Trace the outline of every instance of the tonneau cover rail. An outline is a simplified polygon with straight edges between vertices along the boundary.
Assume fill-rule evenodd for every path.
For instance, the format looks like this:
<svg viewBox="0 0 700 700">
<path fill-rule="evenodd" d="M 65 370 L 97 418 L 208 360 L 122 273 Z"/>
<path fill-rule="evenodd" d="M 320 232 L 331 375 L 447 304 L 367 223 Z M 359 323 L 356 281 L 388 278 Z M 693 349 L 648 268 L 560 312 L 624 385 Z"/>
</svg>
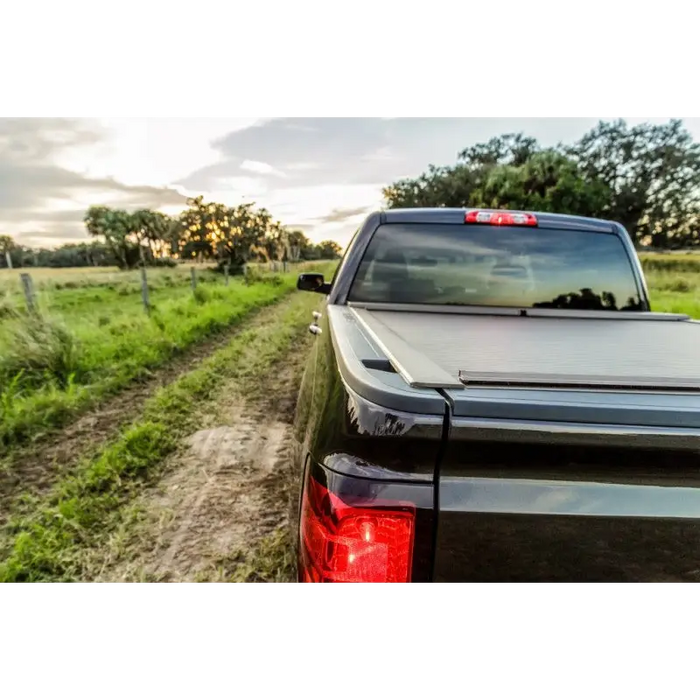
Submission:
<svg viewBox="0 0 700 700">
<path fill-rule="evenodd" d="M 498 307 L 453 305 L 403 304 L 372 302 L 348 302 L 347 307 L 372 311 L 461 315 L 469 316 L 473 315 L 482 316 L 520 316 L 591 320 L 631 320 L 635 321 L 696 322 L 692 320 L 690 316 L 682 314 L 651 312 L 561 309 Z"/>
<path fill-rule="evenodd" d="M 549 389 L 565 389 L 643 391 L 647 393 L 656 391 L 669 392 L 700 392 L 700 377 L 684 379 L 676 378 L 656 377 L 652 380 L 632 377 L 619 377 L 580 375 L 534 374 L 478 373 L 461 370 L 458 377 L 465 386 Z"/>
</svg>

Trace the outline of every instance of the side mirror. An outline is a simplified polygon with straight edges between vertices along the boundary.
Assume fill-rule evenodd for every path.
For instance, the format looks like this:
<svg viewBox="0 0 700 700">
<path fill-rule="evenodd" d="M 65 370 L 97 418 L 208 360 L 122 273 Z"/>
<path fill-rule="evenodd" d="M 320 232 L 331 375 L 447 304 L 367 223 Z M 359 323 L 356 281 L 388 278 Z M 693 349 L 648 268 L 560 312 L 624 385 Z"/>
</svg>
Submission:
<svg viewBox="0 0 700 700">
<path fill-rule="evenodd" d="M 322 274 L 312 273 L 306 273 L 300 275 L 297 282 L 297 290 L 314 292 L 326 295 L 330 292 L 331 285 L 326 283 Z"/>
</svg>

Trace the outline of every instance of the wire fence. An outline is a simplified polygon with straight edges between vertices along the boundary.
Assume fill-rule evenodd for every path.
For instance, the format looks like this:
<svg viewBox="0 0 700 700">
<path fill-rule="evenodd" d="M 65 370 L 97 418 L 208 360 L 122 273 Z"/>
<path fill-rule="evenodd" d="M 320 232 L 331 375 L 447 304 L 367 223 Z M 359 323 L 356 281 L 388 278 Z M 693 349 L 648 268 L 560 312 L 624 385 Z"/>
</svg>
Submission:
<svg viewBox="0 0 700 700">
<path fill-rule="evenodd" d="M 243 274 L 232 275 L 227 267 L 219 272 L 209 264 L 180 264 L 175 267 L 143 267 L 128 271 L 121 271 L 114 269 L 76 268 L 61 269 L 33 268 L 30 273 L 21 269 L 7 271 L 0 275 L 0 304 L 5 298 L 17 305 L 23 305 L 29 313 L 38 313 L 40 307 L 53 306 L 52 301 L 66 296 L 60 293 L 72 291 L 78 301 L 91 290 L 97 294 L 104 290 L 125 296 L 140 293 L 143 308 L 146 313 L 150 313 L 152 307 L 151 298 L 152 293 L 167 288 L 181 288 L 190 287 L 192 294 L 196 296 L 198 287 L 202 284 L 221 284 L 228 287 L 234 278 L 248 284 L 279 274 L 298 273 L 311 269 L 316 265 L 326 265 L 329 261 L 273 262 L 266 263 L 250 263 L 244 267 Z"/>
</svg>

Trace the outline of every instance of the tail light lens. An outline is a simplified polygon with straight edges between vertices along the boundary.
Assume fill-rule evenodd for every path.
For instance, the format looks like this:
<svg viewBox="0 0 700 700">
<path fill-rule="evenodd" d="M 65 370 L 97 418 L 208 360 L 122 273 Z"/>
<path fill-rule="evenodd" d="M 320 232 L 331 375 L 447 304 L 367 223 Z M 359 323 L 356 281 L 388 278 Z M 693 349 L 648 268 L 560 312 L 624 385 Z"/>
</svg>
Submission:
<svg viewBox="0 0 700 700">
<path fill-rule="evenodd" d="M 415 526 L 415 507 L 409 504 L 399 504 L 389 507 L 356 507 L 347 504 L 309 476 L 305 488 L 302 502 L 300 532 L 300 577 L 303 582 L 409 582 L 411 572 Z"/>
</svg>

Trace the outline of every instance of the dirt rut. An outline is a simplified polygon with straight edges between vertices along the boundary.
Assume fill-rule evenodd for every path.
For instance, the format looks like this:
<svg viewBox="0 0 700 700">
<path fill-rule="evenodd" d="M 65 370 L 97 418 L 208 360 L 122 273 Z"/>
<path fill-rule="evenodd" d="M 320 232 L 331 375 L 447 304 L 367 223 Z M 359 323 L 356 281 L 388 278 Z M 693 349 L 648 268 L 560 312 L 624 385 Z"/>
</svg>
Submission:
<svg viewBox="0 0 700 700">
<path fill-rule="evenodd" d="M 274 376 L 274 387 L 260 387 L 253 399 L 233 384 L 222 392 L 222 398 L 201 417 L 201 429 L 188 438 L 168 466 L 165 478 L 136 504 L 137 519 L 125 541 L 119 542 L 117 555 L 107 553 L 98 580 L 216 581 L 231 580 L 237 568 L 266 537 L 289 526 L 290 503 L 296 496 L 295 468 L 291 463 L 291 424 L 305 354 L 297 349 L 278 366 L 285 368 Z M 274 403 L 262 397 L 275 397 Z"/>
</svg>

